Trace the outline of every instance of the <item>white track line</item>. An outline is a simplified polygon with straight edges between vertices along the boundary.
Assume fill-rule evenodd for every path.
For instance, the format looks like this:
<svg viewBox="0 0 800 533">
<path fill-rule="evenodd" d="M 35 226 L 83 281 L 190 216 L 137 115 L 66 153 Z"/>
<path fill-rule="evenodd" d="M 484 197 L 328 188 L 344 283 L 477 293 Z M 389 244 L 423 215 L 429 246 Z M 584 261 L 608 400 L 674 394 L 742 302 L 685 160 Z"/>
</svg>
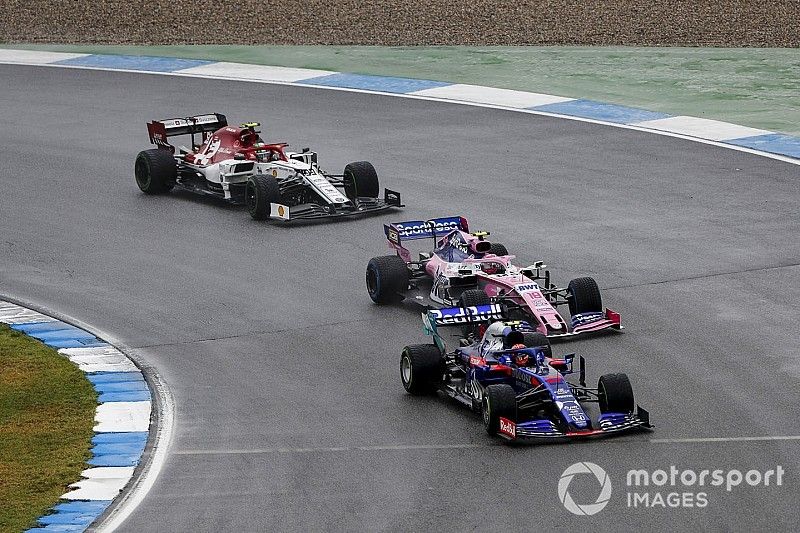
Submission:
<svg viewBox="0 0 800 533">
<path fill-rule="evenodd" d="M 800 435 L 788 436 L 757 436 L 735 437 L 702 437 L 698 438 L 650 439 L 649 442 L 658 444 L 687 443 L 709 443 L 732 442 L 774 441 L 796 441 L 800 440 Z"/>
</svg>

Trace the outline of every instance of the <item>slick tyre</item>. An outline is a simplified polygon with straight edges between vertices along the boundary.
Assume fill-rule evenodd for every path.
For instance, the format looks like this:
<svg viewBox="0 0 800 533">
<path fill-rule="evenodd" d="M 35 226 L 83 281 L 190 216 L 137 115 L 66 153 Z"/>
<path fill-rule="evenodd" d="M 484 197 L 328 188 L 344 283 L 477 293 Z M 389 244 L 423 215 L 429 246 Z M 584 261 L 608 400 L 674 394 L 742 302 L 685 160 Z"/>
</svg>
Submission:
<svg viewBox="0 0 800 533">
<path fill-rule="evenodd" d="M 168 192 L 174 187 L 177 176 L 177 167 L 175 159 L 170 152 L 160 149 L 150 149 L 140 152 L 137 156 L 135 162 L 135 176 L 136 182 L 140 190 L 147 194 L 160 194 Z"/>
<path fill-rule="evenodd" d="M 475 306 L 489 305 L 491 302 L 489 296 L 481 289 L 468 289 L 462 293 L 458 301 L 458 306 L 462 308 L 474 307 Z M 466 338 L 470 336 L 470 334 L 476 334 L 478 330 L 478 326 L 474 324 L 468 324 L 461 327 L 462 335 Z"/>
<path fill-rule="evenodd" d="M 599 288 L 595 280 L 590 277 L 581 277 L 570 281 L 567 289 L 569 297 L 567 298 L 570 312 L 571 315 L 593 312 L 602 312 L 602 301 Z"/>
<path fill-rule="evenodd" d="M 406 391 L 413 395 L 421 395 L 433 393 L 437 386 L 441 382 L 443 374 L 443 364 L 440 350 L 436 345 L 428 344 L 406 346 L 401 354 L 400 367 L 401 381 Z"/>
<path fill-rule="evenodd" d="M 402 301 L 409 284 L 409 271 L 405 262 L 399 256 L 382 256 L 373 258 L 369 261 L 366 272 L 366 285 L 370 297 L 376 304 L 387 304 Z"/>
<path fill-rule="evenodd" d="M 509 255 L 507 249 L 503 244 L 499 243 L 492 242 L 489 251 L 486 253 L 493 254 L 497 256 L 505 256 Z"/>
<path fill-rule="evenodd" d="M 634 396 L 631 384 L 627 375 L 623 373 L 610 373 L 600 377 L 598 383 L 598 394 L 599 406 L 602 413 L 607 413 L 611 412 L 620 413 L 632 413 L 635 408 Z"/>
<path fill-rule="evenodd" d="M 280 191 L 276 178 L 272 176 L 262 175 L 253 175 L 248 179 L 245 189 L 245 202 L 249 213 L 252 218 L 256 220 L 264 220 L 270 217 L 270 203 L 280 203 L 281 198 Z"/>
<path fill-rule="evenodd" d="M 359 161 L 346 164 L 343 174 L 344 191 L 348 199 L 353 200 L 359 197 L 377 198 L 379 194 L 379 183 L 376 171 L 372 164 L 366 161 Z"/>
<path fill-rule="evenodd" d="M 500 428 L 500 418 L 505 418 L 512 421 L 516 421 L 516 394 L 514 390 L 510 385 L 504 384 L 497 384 L 486 387 L 482 403 L 482 415 L 485 429 L 490 436 L 496 436 Z"/>
</svg>

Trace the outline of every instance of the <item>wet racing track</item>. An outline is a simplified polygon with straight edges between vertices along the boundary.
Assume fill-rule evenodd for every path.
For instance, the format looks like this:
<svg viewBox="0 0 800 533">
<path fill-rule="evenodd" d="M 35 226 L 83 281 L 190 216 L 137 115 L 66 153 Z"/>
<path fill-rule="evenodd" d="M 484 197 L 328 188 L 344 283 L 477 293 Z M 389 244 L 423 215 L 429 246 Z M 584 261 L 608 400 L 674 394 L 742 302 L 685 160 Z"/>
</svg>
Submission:
<svg viewBox="0 0 800 533">
<path fill-rule="evenodd" d="M 749 154 L 623 129 L 497 110 L 320 89 L 65 69 L 0 66 L 3 159 L 0 204 L 0 294 L 19 297 L 74 316 L 117 337 L 160 373 L 176 399 L 176 426 L 165 466 L 153 489 L 120 529 L 126 531 L 458 531 L 558 529 L 715 530 L 795 529 L 797 522 L 799 440 L 734 440 L 738 437 L 800 435 L 797 405 L 800 235 L 798 167 Z M 587 357 L 590 383 L 604 372 L 625 370 L 631 377 L 638 402 L 651 411 L 657 431 L 565 446 L 504 446 L 486 436 L 477 417 L 440 399 L 407 397 L 399 381 L 398 356 L 404 344 L 424 342 L 418 313 L 409 307 L 374 307 L 364 290 L 363 271 L 369 258 L 386 252 L 381 223 L 460 213 L 518 255 L 520 264 L 545 259 L 559 284 L 579 275 L 594 275 L 604 292 L 604 303 L 622 313 L 626 333 L 557 345 L 557 352 L 575 351 Z M 366 219 L 293 227 L 253 222 L 244 210 L 177 194 L 152 198 L 139 192 L 132 177 L 134 155 L 147 146 L 146 120 L 214 111 L 226 113 L 231 121 L 262 120 L 265 138 L 317 149 L 322 166 L 338 173 L 349 160 L 371 159 L 386 185 L 402 192 L 406 211 Z M 628 508 L 624 474 L 630 469 L 669 469 L 672 464 L 681 469 L 786 469 L 781 487 L 708 487 L 705 508 Z M 555 488 L 564 469 L 579 460 L 595 462 L 609 472 L 614 491 L 608 507 L 594 517 L 573 516 L 562 507 Z M 583 475 L 569 487 L 576 501 L 592 504 L 600 487 Z M 650 487 L 638 492 L 698 492 L 698 487 Z"/>
</svg>

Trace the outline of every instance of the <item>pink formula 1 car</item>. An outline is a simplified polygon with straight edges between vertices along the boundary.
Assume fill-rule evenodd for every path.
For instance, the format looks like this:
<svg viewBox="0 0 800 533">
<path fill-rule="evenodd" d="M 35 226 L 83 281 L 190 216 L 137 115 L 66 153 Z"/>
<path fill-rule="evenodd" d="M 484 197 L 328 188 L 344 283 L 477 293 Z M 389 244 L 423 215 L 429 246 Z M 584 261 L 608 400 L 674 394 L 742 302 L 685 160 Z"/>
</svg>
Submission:
<svg viewBox="0 0 800 533">
<path fill-rule="evenodd" d="M 410 221 L 385 225 L 384 230 L 389 244 L 396 254 L 371 258 L 366 270 L 366 284 L 370 297 L 378 304 L 394 303 L 409 298 L 429 308 L 454 307 L 467 308 L 494 303 L 502 303 L 509 318 L 529 321 L 539 332 L 551 337 L 565 337 L 606 330 L 622 330 L 620 315 L 609 309 L 603 309 L 600 291 L 594 279 L 587 277 L 573 279 L 565 289 L 551 284 L 549 272 L 541 261 L 524 268 L 515 267 L 504 245 L 486 240 L 487 232 L 469 232 L 467 220 L 462 217 L 446 217 L 423 221 Z M 403 245 L 405 241 L 433 238 L 433 252 L 420 252 L 417 260 L 413 260 L 411 251 Z M 567 304 L 571 320 L 566 321 L 556 308 Z"/>
</svg>

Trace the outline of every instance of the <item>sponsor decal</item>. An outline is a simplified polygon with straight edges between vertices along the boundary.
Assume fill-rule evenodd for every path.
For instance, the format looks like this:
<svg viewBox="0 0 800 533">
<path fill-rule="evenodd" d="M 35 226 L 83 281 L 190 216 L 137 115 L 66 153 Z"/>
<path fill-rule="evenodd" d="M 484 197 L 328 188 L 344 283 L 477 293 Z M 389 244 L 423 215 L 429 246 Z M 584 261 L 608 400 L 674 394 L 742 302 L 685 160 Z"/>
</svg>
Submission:
<svg viewBox="0 0 800 533">
<path fill-rule="evenodd" d="M 389 228 L 387 232 L 387 236 L 388 240 L 397 244 L 400 244 L 400 240 L 398 232 L 395 229 Z"/>
<path fill-rule="evenodd" d="M 447 308 L 439 310 L 431 310 L 430 312 L 438 325 L 449 325 L 469 323 L 487 321 L 495 319 L 500 319 L 502 316 L 502 307 L 498 304 L 488 304 L 490 305 L 474 306 L 463 308 Z"/>
<path fill-rule="evenodd" d="M 404 222 L 395 224 L 402 237 L 423 237 L 432 235 L 431 226 L 436 234 L 446 233 L 454 229 L 458 229 L 460 221 L 457 217 L 450 219 L 437 219 L 429 222 L 419 221 Z"/>
<path fill-rule="evenodd" d="M 470 366 L 483 366 L 485 365 L 485 361 L 483 358 L 475 356 L 470 356 L 469 363 Z"/>
<path fill-rule="evenodd" d="M 516 426 L 514 422 L 503 417 L 500 417 L 499 422 L 499 432 L 512 438 L 516 438 Z"/>
<path fill-rule="evenodd" d="M 537 291 L 538 293 L 539 289 L 538 284 L 531 282 L 532 283 L 519 284 L 514 287 L 515 291 L 521 294 Z M 537 297 L 541 297 L 540 293 L 534 296 Z"/>
</svg>

